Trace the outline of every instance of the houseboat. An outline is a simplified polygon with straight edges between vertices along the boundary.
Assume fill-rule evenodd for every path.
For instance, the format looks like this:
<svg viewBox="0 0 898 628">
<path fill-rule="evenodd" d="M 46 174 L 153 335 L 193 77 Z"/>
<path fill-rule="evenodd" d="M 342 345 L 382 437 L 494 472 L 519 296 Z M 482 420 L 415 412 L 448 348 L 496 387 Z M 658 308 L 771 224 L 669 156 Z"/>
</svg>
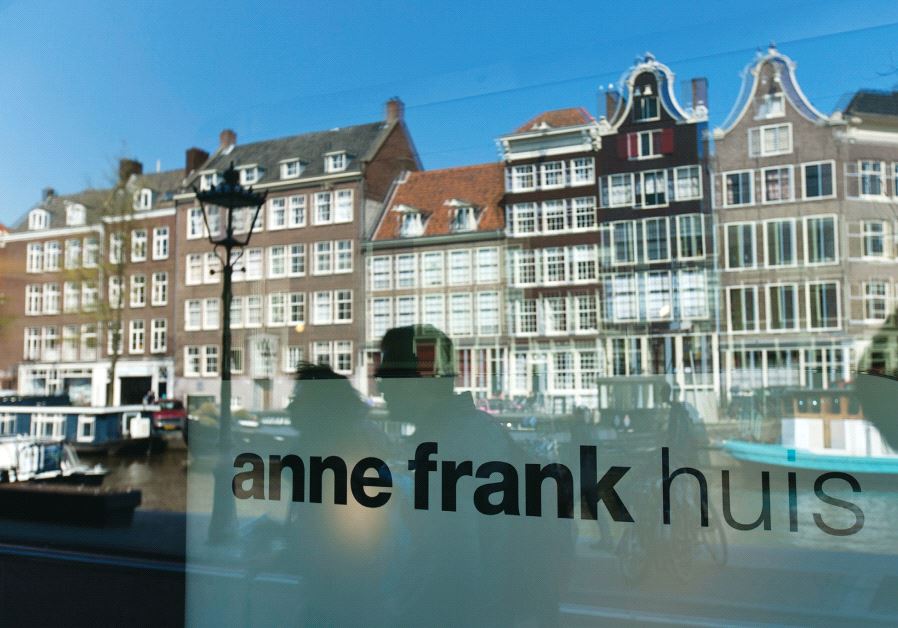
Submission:
<svg viewBox="0 0 898 628">
<path fill-rule="evenodd" d="M 753 439 L 725 441 L 722 448 L 732 457 L 743 462 L 803 470 L 838 471 L 863 475 L 898 475 L 898 456 L 885 441 L 877 428 L 865 416 L 861 402 L 853 387 L 830 389 L 783 389 L 766 393 L 764 403 L 759 406 L 764 413 L 752 419 L 758 422 L 749 431 L 755 435 Z"/>
<path fill-rule="evenodd" d="M 56 482 L 100 485 L 108 471 L 101 465 L 90 466 L 81 462 L 74 448 L 62 438 L 43 438 L 20 436 L 0 437 L 0 482 Z"/>
<path fill-rule="evenodd" d="M 149 446 L 162 438 L 164 425 L 154 426 L 153 417 L 160 409 L 158 405 L 152 404 L 94 407 L 72 405 L 67 395 L 42 397 L 36 396 L 13 396 L 0 398 L 0 437 L 11 436 L 62 439 L 70 443 L 80 452 L 100 452 L 119 449 L 128 446 Z"/>
</svg>

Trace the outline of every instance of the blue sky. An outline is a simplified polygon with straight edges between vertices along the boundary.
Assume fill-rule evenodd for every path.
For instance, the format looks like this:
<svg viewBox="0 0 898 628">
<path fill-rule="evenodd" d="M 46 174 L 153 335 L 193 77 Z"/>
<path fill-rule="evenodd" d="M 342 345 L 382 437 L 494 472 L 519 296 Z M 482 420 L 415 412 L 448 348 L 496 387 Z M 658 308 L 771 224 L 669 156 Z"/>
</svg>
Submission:
<svg viewBox="0 0 898 628">
<path fill-rule="evenodd" d="M 798 77 L 808 96 L 820 109 L 830 112 L 844 95 L 860 87 L 891 88 L 898 85 L 898 3 L 889 0 L 860 3 L 826 0 L 792 2 L 757 0 L 734 5 L 708 1 L 539 3 L 503 2 L 291 2 L 263 4 L 235 2 L 57 2 L 0 0 L 0 222 L 14 222 L 50 185 L 62 193 L 105 183 L 120 155 L 139 158 L 147 169 L 183 167 L 184 149 L 196 145 L 211 151 L 222 128 L 233 127 L 244 142 L 381 119 L 385 99 L 398 94 L 406 103 L 408 125 L 427 169 L 495 160 L 495 138 L 543 110 L 579 105 L 597 113 L 601 87 L 616 81 L 637 55 L 649 49 L 685 82 L 694 75 L 709 77 L 712 125 L 723 121 L 737 95 L 740 70 L 751 60 L 754 50 L 774 41 L 798 62 Z"/>
</svg>

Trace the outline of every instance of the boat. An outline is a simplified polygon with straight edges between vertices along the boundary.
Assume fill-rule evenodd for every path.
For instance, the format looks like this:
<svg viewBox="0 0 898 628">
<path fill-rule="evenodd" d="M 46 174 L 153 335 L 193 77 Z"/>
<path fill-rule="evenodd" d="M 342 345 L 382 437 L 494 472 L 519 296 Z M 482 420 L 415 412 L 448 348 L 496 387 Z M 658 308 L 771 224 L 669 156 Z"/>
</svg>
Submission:
<svg viewBox="0 0 898 628">
<path fill-rule="evenodd" d="M 23 482 L 53 482 L 98 485 L 102 483 L 108 470 L 100 464 L 91 466 L 81 462 L 75 449 L 62 438 L 39 438 L 22 436 L 0 437 L 0 482 L 6 483 Z"/>
<path fill-rule="evenodd" d="M 0 437 L 12 435 L 42 438 L 63 438 L 81 453 L 114 452 L 127 447 L 148 447 L 161 440 L 169 425 L 166 421 L 153 421 L 163 409 L 157 404 L 148 404 L 96 407 L 74 405 L 67 395 L 52 396 L 12 396 L 0 398 Z"/>
<path fill-rule="evenodd" d="M 750 432 L 765 435 L 761 438 L 726 440 L 722 445 L 724 451 L 737 460 L 753 464 L 811 471 L 838 471 L 859 475 L 887 477 L 898 474 L 898 456 L 885 441 L 876 426 L 866 417 L 858 395 L 851 385 L 839 388 L 825 389 L 807 389 L 787 388 L 765 392 L 762 407 L 767 415 L 754 418 L 754 425 Z"/>
</svg>

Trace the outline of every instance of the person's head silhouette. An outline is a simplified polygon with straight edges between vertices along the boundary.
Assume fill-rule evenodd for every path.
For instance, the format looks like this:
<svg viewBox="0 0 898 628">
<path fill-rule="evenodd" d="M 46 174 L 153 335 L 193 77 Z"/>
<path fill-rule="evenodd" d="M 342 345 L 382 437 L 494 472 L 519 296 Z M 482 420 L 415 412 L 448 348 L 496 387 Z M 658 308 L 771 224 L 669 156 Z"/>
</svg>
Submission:
<svg viewBox="0 0 898 628">
<path fill-rule="evenodd" d="M 381 360 L 376 372 L 380 389 L 391 412 L 398 418 L 419 422 L 427 419 L 431 409 L 452 398 L 455 373 L 454 362 L 454 349 L 451 341 L 442 331 L 431 325 L 414 325 L 389 329 L 383 337 L 381 344 Z"/>
</svg>

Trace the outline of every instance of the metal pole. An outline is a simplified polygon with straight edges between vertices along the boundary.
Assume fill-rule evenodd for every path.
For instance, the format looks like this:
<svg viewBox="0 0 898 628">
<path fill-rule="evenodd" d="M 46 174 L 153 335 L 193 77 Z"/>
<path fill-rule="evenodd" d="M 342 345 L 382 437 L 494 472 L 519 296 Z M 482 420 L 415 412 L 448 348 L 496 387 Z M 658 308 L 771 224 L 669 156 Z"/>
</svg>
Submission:
<svg viewBox="0 0 898 628">
<path fill-rule="evenodd" d="M 222 297 L 222 338 L 220 403 L 218 445 L 218 458 L 214 472 L 214 499 L 208 534 L 210 544 L 220 544 L 228 542 L 236 536 L 236 508 L 231 486 L 233 468 L 230 461 L 231 449 L 231 345 L 230 313 L 232 298 L 232 268 L 231 246 L 225 246 L 225 258 L 222 265 L 223 276 Z"/>
</svg>

